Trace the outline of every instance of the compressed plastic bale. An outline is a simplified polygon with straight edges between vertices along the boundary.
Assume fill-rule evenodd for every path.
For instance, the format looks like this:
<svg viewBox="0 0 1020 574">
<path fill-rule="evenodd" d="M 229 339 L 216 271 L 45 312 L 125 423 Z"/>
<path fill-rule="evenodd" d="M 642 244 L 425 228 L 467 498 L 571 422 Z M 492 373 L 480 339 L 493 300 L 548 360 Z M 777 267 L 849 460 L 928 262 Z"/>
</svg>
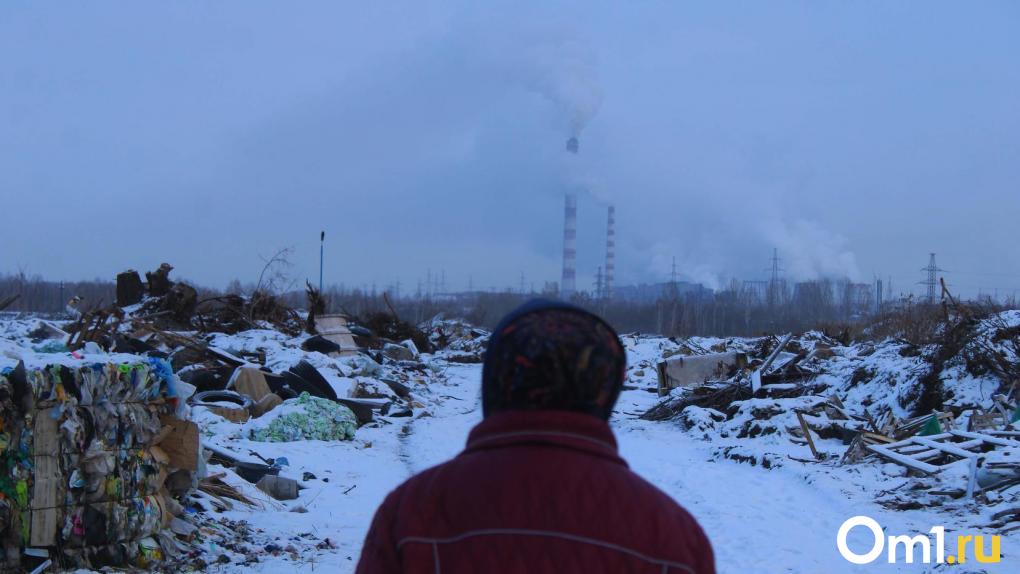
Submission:
<svg viewBox="0 0 1020 574">
<path fill-rule="evenodd" d="M 267 425 L 252 432 L 252 440 L 264 442 L 286 442 L 302 440 L 352 440 L 357 429 L 357 420 L 353 412 L 348 407 L 329 400 L 311 396 L 307 393 L 302 393 L 298 398 L 285 401 L 277 410 L 286 411 L 279 414 Z"/>
</svg>

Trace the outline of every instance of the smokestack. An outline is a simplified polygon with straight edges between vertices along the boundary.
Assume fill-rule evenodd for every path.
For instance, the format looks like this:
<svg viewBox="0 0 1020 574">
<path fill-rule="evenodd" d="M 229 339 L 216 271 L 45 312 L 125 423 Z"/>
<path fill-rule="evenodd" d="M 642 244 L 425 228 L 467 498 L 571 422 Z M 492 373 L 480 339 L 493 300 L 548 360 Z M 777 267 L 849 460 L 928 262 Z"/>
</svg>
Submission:
<svg viewBox="0 0 1020 574">
<path fill-rule="evenodd" d="M 573 294 L 575 290 L 576 266 L 576 228 L 577 200 L 576 195 L 568 193 L 565 197 L 563 250 L 563 262 L 561 286 L 561 297 L 568 300 Z"/>
<path fill-rule="evenodd" d="M 576 137 L 572 137 L 567 140 L 566 145 L 566 151 L 576 154 L 579 152 L 579 141 Z"/>
<path fill-rule="evenodd" d="M 613 296 L 613 286 L 615 266 L 615 207 L 611 205 L 608 208 L 605 272 L 603 287 L 603 294 L 606 299 L 611 299 Z"/>
</svg>

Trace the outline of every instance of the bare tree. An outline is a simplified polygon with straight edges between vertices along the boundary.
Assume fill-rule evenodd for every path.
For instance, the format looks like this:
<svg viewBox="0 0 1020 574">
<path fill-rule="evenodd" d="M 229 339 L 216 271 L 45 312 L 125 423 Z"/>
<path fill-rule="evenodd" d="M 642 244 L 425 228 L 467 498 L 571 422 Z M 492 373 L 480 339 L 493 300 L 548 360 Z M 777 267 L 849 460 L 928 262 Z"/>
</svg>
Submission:
<svg viewBox="0 0 1020 574">
<path fill-rule="evenodd" d="M 293 253 L 293 247 L 285 247 L 280 249 L 269 258 L 262 257 L 264 264 L 259 276 L 253 295 L 257 293 L 273 295 L 292 290 L 296 282 L 289 275 L 290 269 L 294 266 L 290 259 Z"/>
</svg>

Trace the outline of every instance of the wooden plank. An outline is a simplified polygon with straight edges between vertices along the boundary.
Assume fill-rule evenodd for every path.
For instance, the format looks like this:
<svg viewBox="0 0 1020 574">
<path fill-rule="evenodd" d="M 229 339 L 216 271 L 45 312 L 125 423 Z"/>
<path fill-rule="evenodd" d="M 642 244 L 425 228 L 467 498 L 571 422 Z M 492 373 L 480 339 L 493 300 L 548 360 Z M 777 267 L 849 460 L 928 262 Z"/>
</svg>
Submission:
<svg viewBox="0 0 1020 574">
<path fill-rule="evenodd" d="M 58 422 L 54 417 L 57 413 L 56 407 L 35 412 L 33 431 L 34 473 L 34 484 L 32 490 L 29 545 L 34 546 L 51 546 L 56 543 L 57 525 L 57 505 L 63 503 L 59 496 L 59 490 L 63 482 L 59 461 L 59 445 Z"/>
<path fill-rule="evenodd" d="M 943 452 L 963 458 L 972 458 L 977 456 L 979 454 L 964 449 L 954 444 L 930 440 L 924 437 L 915 437 L 915 442 L 933 449 L 937 449 Z"/>
<path fill-rule="evenodd" d="M 883 443 L 887 444 L 895 442 L 893 439 L 883 434 L 870 432 L 864 432 L 860 434 L 865 440 L 870 441 L 874 443 Z"/>
<path fill-rule="evenodd" d="M 932 447 L 922 444 L 912 444 L 902 447 L 898 447 L 892 450 L 903 455 L 915 457 L 920 453 L 931 451 Z M 938 449 L 934 449 L 940 452 Z"/>
<path fill-rule="evenodd" d="M 988 443 L 1000 446 L 1016 446 L 1016 441 L 1010 441 L 987 434 L 964 431 L 950 431 L 953 436 L 963 437 L 973 439 L 980 439 Z M 927 438 L 935 438 L 934 436 Z"/>
<path fill-rule="evenodd" d="M 820 460 L 820 456 L 812 439 L 810 430 L 803 415 L 800 411 L 796 411 L 796 415 L 800 423 L 801 427 L 811 451 L 816 460 Z"/>
<path fill-rule="evenodd" d="M 914 436 L 885 445 L 886 447 L 894 449 L 904 446 L 914 444 Z M 950 433 L 940 433 L 942 434 L 932 435 L 924 438 L 932 440 L 940 440 L 954 436 Z"/>
<path fill-rule="evenodd" d="M 919 461 L 909 456 L 903 455 L 889 449 L 888 445 L 867 445 L 866 448 L 871 451 L 892 461 L 912 469 L 928 474 L 937 473 L 940 469 L 940 467 Z"/>
</svg>

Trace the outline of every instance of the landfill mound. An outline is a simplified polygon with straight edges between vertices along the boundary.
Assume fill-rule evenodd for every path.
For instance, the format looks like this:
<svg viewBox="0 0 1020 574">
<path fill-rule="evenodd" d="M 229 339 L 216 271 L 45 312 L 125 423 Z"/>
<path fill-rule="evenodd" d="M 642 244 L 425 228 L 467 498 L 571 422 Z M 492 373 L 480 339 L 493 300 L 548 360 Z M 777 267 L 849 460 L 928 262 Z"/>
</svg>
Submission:
<svg viewBox="0 0 1020 574">
<path fill-rule="evenodd" d="M 199 299 L 196 288 L 169 278 L 172 266 L 165 264 L 144 277 L 131 269 L 117 276 L 117 303 L 87 306 L 73 298 L 65 318 L 49 320 L 24 315 L 0 323 L 0 571 L 119 567 L 203 570 L 214 564 L 252 565 L 279 558 L 300 562 L 336 549 L 336 542 L 309 534 L 285 543 L 236 515 L 241 508 L 253 512 L 303 512 L 300 493 L 330 480 L 293 469 L 286 456 L 261 456 L 270 443 L 349 444 L 365 429 L 383 429 L 397 421 L 429 416 L 434 386 L 444 381 L 443 371 L 425 353 L 465 355 L 476 361 L 488 333 L 438 318 L 418 328 L 393 315 L 374 314 L 355 324 L 347 316 L 325 314 L 326 304 L 317 291 L 308 286 L 309 312 L 288 307 L 268 292 Z M 369 448 L 372 442 L 364 440 L 354 448 Z"/>
<path fill-rule="evenodd" d="M 820 332 L 751 338 L 694 338 L 681 340 L 634 336 L 624 337 L 632 362 L 628 369 L 628 384 L 661 397 L 636 417 L 675 425 L 689 435 L 712 443 L 716 457 L 771 469 L 792 465 L 812 467 L 807 473 L 822 472 L 858 485 L 883 507 L 896 510 L 939 509 L 965 524 L 1007 532 L 1020 528 L 1020 514 L 1016 508 L 1020 495 L 1020 354 L 1020 310 L 990 311 L 954 303 L 946 307 L 923 343 L 890 336 L 872 341 L 866 328 L 862 341 L 843 341 Z"/>
</svg>

